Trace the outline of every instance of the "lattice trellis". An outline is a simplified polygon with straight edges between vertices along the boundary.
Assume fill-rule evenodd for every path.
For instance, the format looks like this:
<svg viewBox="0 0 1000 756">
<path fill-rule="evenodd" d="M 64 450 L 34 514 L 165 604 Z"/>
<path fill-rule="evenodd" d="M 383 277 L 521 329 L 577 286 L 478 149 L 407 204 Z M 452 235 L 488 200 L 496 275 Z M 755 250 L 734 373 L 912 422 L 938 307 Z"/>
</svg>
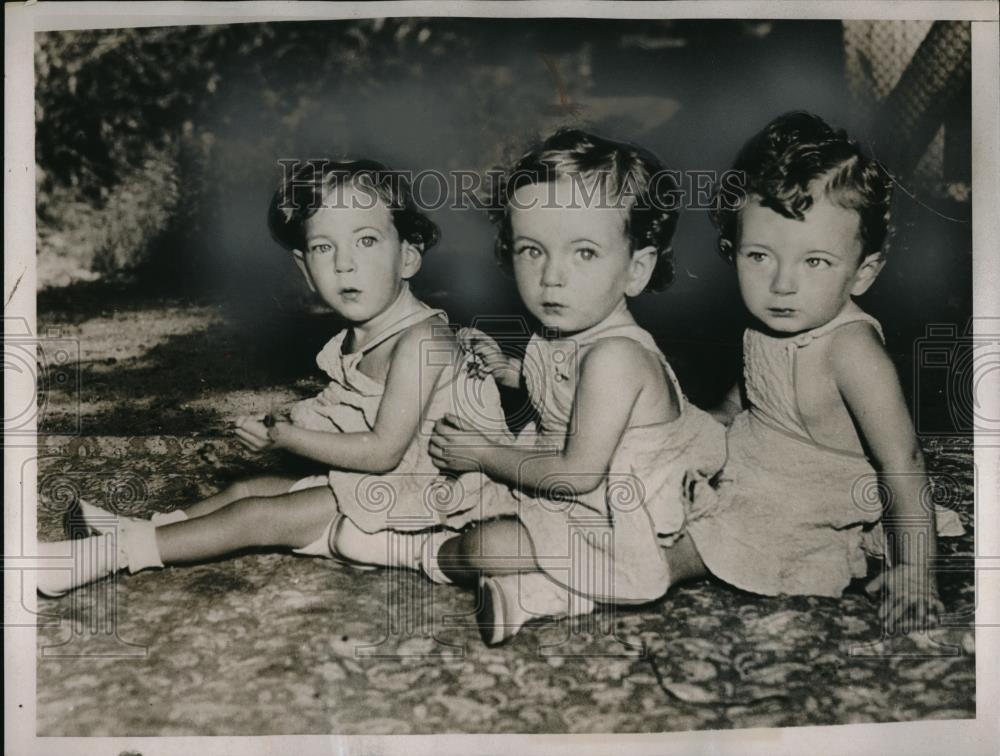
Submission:
<svg viewBox="0 0 1000 756">
<path fill-rule="evenodd" d="M 905 21 L 845 21 L 843 27 L 847 84 L 857 107 L 878 114 L 878 128 L 882 134 L 883 157 L 899 172 L 938 182 L 953 177 L 946 164 L 946 141 L 949 137 L 947 123 L 956 99 L 968 85 L 971 67 L 969 25 L 961 22 Z"/>
</svg>

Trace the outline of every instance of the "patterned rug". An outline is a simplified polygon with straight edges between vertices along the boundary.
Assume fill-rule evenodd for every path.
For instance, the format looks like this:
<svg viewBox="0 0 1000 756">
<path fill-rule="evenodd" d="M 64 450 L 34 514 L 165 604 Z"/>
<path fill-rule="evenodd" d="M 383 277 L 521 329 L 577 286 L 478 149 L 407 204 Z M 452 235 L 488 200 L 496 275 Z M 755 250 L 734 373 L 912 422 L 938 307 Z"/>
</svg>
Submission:
<svg viewBox="0 0 1000 756">
<path fill-rule="evenodd" d="M 946 504 L 960 511 L 969 533 L 941 543 L 949 568 L 939 578 L 948 612 L 944 627 L 906 637 L 883 636 L 875 602 L 858 589 L 843 598 L 758 598 L 708 579 L 677 588 L 654 605 L 603 611 L 583 621 L 530 624 L 510 645 L 491 649 L 482 645 L 473 621 L 474 595 L 457 587 L 432 585 L 414 573 L 391 570 L 359 572 L 337 564 L 289 555 L 252 553 L 208 565 L 150 571 L 97 584 L 58 600 L 38 600 L 46 622 L 39 632 L 37 732 L 40 736 L 476 733 L 569 733 L 644 732 L 969 718 L 976 716 L 972 573 L 963 557 L 972 556 L 972 447 L 969 439 L 945 439 L 927 445 L 930 470 L 949 486 Z M 39 536 L 44 541 L 59 538 L 62 512 L 80 494 L 99 505 L 140 516 L 187 505 L 237 476 L 251 474 L 282 460 L 251 458 L 224 436 L 187 435 L 46 437 L 39 460 Z"/>
</svg>

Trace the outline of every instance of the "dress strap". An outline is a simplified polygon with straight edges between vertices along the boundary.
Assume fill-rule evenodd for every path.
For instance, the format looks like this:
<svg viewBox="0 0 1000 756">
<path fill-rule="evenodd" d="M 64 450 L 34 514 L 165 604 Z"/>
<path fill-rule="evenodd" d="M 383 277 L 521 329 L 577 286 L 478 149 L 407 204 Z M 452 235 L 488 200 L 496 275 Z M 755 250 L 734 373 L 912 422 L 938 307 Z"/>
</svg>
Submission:
<svg viewBox="0 0 1000 756">
<path fill-rule="evenodd" d="M 427 307 L 425 311 L 414 312 L 395 322 L 368 342 L 358 353 L 366 353 L 415 324 L 419 323 L 434 317 L 442 317 L 447 324 L 447 317 L 445 311 Z"/>
<path fill-rule="evenodd" d="M 388 321 L 384 328 L 368 340 L 362 348 L 354 354 L 362 354 L 366 353 L 410 327 L 433 317 L 442 317 L 445 323 L 449 321 L 444 310 L 433 309 L 415 297 L 407 286 L 385 314 L 389 316 Z"/>
<path fill-rule="evenodd" d="M 804 346 L 821 337 L 847 324 L 855 322 L 864 322 L 870 324 L 875 330 L 884 344 L 885 338 L 881 324 L 872 316 L 856 307 L 851 310 L 842 312 L 829 322 L 795 337 L 791 342 L 798 347 Z"/>
<path fill-rule="evenodd" d="M 853 456 L 867 459 L 867 455 L 850 450 L 841 449 L 824 444 L 816 440 L 805 421 L 799 408 L 798 393 L 795 387 L 796 372 L 797 348 L 806 346 L 816 339 L 826 335 L 845 325 L 856 322 L 864 322 L 870 324 L 875 330 L 884 345 L 885 340 L 881 325 L 874 317 L 855 307 L 851 311 L 843 312 L 827 323 L 795 338 L 789 348 L 790 359 L 789 361 L 790 379 L 792 383 L 792 393 L 796 420 L 812 444 L 825 450 L 847 456 Z"/>
</svg>

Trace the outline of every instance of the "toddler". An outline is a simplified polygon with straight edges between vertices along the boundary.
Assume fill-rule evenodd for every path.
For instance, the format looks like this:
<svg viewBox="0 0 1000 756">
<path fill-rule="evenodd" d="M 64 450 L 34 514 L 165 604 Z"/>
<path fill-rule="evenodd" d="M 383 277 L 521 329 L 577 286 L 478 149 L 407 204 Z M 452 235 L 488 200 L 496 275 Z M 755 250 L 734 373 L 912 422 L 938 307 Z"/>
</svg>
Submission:
<svg viewBox="0 0 1000 756">
<path fill-rule="evenodd" d="M 512 269 L 522 303 L 539 324 L 520 361 L 504 354 L 494 340 L 478 332 L 463 331 L 462 339 L 484 369 L 506 385 L 525 387 L 537 414 L 537 433 L 522 432 L 515 444 L 495 443 L 451 413 L 436 423 L 430 449 L 435 463 L 445 471 L 483 471 L 499 483 L 491 489 L 498 498 L 514 496 L 519 517 L 483 522 L 453 538 L 430 542 L 423 563 L 437 580 L 479 584 L 478 621 L 484 640 L 491 645 L 510 639 L 529 618 L 590 612 L 595 603 L 640 603 L 658 598 L 669 586 L 668 554 L 685 521 L 681 484 L 688 469 L 711 476 L 724 462 L 724 428 L 685 400 L 672 370 L 649 333 L 638 326 L 626 307 L 627 299 L 672 281 L 672 240 L 677 218 L 677 184 L 658 159 L 644 150 L 575 130 L 562 130 L 516 163 L 500 195 L 496 252 L 502 264 Z"/>
<path fill-rule="evenodd" d="M 184 510 L 155 515 L 150 521 L 120 517 L 84 503 L 78 517 L 95 534 L 75 545 L 93 558 L 77 559 L 74 568 L 41 571 L 37 589 L 52 597 L 125 567 L 132 573 L 148 567 L 206 561 L 250 547 L 291 547 L 296 553 L 338 559 L 355 564 L 417 568 L 422 544 L 436 528 L 457 528 L 481 516 L 477 492 L 484 480 L 478 472 L 458 478 L 441 476 L 427 452 L 427 442 L 434 422 L 446 413 L 474 419 L 502 437 L 505 431 L 497 386 L 474 377 L 441 310 L 430 309 L 410 292 L 409 281 L 421 268 L 422 256 L 438 239 L 437 227 L 416 209 L 402 176 L 373 161 L 305 163 L 273 196 L 268 219 L 273 236 L 291 253 L 311 289 L 350 325 L 324 346 L 316 361 L 332 380 L 322 394 L 294 405 L 285 417 L 243 417 L 236 423 L 235 436 L 251 450 L 282 449 L 325 465 L 330 473 L 300 480 L 276 474 L 243 481 Z M 41 555 L 57 558 L 72 554 L 72 542 L 39 544 Z"/>
<path fill-rule="evenodd" d="M 715 216 L 722 254 L 735 265 L 742 298 L 754 322 L 743 336 L 746 409 L 736 386 L 722 411 L 732 422 L 727 434 L 728 459 L 717 491 L 692 478 L 692 516 L 687 531 L 695 547 L 682 575 L 704 568 L 734 586 L 760 594 L 806 594 L 839 596 L 852 579 L 866 576 L 866 552 L 881 553 L 883 502 L 864 491 L 884 490 L 884 504 L 892 520 L 890 557 L 894 566 L 870 583 L 869 590 L 885 589 L 883 615 L 892 622 L 923 621 L 940 606 L 929 564 L 936 554 L 936 522 L 944 534 L 957 535 L 963 531 L 954 511 L 931 512 L 922 455 L 879 323 L 853 301 L 870 287 L 885 264 L 885 242 L 889 228 L 892 181 L 883 168 L 844 134 L 815 116 L 800 112 L 779 116 L 744 146 L 733 167 L 745 179 L 741 197 L 721 196 Z"/>
</svg>

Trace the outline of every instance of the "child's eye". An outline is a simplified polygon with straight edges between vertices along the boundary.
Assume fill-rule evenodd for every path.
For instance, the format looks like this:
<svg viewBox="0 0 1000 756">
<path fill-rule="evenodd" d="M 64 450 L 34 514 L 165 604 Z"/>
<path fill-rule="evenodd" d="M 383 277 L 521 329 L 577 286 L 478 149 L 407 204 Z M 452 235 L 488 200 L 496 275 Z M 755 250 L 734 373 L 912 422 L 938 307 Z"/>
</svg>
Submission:
<svg viewBox="0 0 1000 756">
<path fill-rule="evenodd" d="M 767 259 L 767 254 L 763 252 L 754 250 L 745 251 L 744 255 L 749 259 L 754 262 L 762 262 Z"/>
<path fill-rule="evenodd" d="M 324 242 L 322 243 L 316 243 L 310 246 L 309 251 L 315 253 L 327 253 L 331 251 L 334 245 Z"/>
<path fill-rule="evenodd" d="M 369 248 L 375 245 L 378 241 L 377 237 L 371 235 L 367 235 L 359 238 L 357 244 L 364 248 Z"/>
<path fill-rule="evenodd" d="M 515 249 L 515 254 L 528 257 L 532 259 L 536 259 L 542 256 L 542 250 L 536 246 L 532 245 L 525 245 Z"/>
<path fill-rule="evenodd" d="M 831 263 L 827 258 L 811 257 L 806 259 L 806 264 L 811 268 L 817 269 L 830 267 Z"/>
<path fill-rule="evenodd" d="M 597 251 L 591 248 L 584 247 L 577 250 L 577 253 L 583 260 L 588 261 L 593 259 L 597 257 Z"/>
</svg>

